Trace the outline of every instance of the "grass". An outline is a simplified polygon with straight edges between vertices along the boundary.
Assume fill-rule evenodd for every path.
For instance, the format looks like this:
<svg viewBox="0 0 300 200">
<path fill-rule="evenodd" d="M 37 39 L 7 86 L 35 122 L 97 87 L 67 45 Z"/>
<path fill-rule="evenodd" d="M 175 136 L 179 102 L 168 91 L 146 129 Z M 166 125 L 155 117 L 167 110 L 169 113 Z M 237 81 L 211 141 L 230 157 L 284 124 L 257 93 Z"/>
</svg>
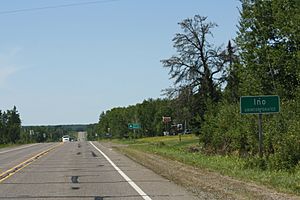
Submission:
<svg viewBox="0 0 300 200">
<path fill-rule="evenodd" d="M 236 156 L 204 155 L 206 154 L 201 153 L 201 147 L 198 143 L 198 138 L 193 135 L 183 135 L 179 143 L 179 136 L 168 136 L 160 137 L 144 138 L 133 140 L 113 140 L 113 142 L 128 144 L 128 148 L 132 148 L 141 151 L 160 155 L 170 159 L 179 161 L 189 165 L 213 171 L 245 181 L 252 181 L 266 186 L 272 188 L 274 188 L 279 191 L 299 195 L 300 193 L 300 168 L 294 172 L 264 170 L 256 169 L 252 169 L 245 167 L 246 161 Z"/>
<path fill-rule="evenodd" d="M 16 144 L 0 144 L 0 150 L 1 148 L 10 147 L 14 147 L 19 145 Z"/>
</svg>

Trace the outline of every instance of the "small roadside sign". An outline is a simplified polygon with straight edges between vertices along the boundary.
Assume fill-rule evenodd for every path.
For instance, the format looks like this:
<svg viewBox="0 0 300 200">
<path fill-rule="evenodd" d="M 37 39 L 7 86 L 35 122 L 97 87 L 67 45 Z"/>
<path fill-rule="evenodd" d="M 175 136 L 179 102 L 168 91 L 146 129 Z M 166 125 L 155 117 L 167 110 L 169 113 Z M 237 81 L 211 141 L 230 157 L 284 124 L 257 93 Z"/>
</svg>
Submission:
<svg viewBox="0 0 300 200">
<path fill-rule="evenodd" d="M 141 127 L 141 125 L 137 123 L 129 123 L 128 126 L 129 129 L 140 129 Z"/>
<path fill-rule="evenodd" d="M 269 95 L 265 96 L 244 96 L 240 97 L 240 110 L 241 114 L 255 114 L 274 113 L 278 113 L 280 110 L 280 100 L 279 96 L 273 95 Z"/>
<path fill-rule="evenodd" d="M 162 117 L 163 123 L 167 123 L 171 122 L 171 117 L 166 117 L 164 116 Z"/>
</svg>

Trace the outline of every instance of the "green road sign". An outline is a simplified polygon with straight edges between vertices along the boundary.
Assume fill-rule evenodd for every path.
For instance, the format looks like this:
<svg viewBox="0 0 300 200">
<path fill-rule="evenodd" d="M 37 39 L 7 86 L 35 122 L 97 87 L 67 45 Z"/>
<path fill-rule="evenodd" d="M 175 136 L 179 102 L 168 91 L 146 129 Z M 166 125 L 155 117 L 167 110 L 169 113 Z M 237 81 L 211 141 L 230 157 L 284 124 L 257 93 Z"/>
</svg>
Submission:
<svg viewBox="0 0 300 200">
<path fill-rule="evenodd" d="M 241 114 L 254 114 L 273 113 L 278 113 L 280 110 L 280 100 L 279 96 L 274 96 L 244 96 L 240 97 L 240 110 Z"/>
<path fill-rule="evenodd" d="M 141 125 L 137 123 L 129 123 L 128 126 L 129 129 L 140 129 L 141 127 Z"/>
</svg>

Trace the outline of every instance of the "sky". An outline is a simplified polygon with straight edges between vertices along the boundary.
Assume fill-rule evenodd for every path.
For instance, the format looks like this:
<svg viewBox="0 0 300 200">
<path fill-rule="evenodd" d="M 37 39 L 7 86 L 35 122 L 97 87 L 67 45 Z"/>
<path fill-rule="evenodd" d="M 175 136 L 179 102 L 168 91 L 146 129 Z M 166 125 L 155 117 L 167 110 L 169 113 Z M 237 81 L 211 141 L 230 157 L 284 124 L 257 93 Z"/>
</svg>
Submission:
<svg viewBox="0 0 300 200">
<path fill-rule="evenodd" d="M 23 125 L 89 124 L 98 122 L 100 113 L 116 107 L 124 107 L 138 103 L 150 98 L 164 98 L 161 90 L 171 86 L 173 81 L 169 79 L 168 70 L 163 67 L 160 60 L 169 58 L 176 53 L 172 41 L 175 34 L 181 32 L 178 22 L 197 14 L 208 17 L 208 21 L 217 23 L 218 27 L 212 30 L 214 35 L 213 43 L 217 45 L 226 45 L 228 41 L 236 36 L 239 13 L 238 8 L 240 4 L 240 0 L 93 0 L 1 0 L 0 5 L 0 110 L 4 111 L 16 107 L 20 114 Z"/>
</svg>

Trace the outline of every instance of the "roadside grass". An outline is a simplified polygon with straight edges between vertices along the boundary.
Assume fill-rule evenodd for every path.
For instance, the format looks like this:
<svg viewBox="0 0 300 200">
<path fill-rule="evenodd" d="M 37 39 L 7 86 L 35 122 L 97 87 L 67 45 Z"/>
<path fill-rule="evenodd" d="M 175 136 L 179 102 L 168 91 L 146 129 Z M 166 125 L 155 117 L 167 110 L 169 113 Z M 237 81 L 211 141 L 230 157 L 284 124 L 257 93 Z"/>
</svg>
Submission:
<svg viewBox="0 0 300 200">
<path fill-rule="evenodd" d="M 192 166 L 220 173 L 220 174 L 236 178 L 240 180 L 258 183 L 281 192 L 290 193 L 300 195 L 300 167 L 293 172 L 283 171 L 276 171 L 256 169 L 251 169 L 246 167 L 246 160 L 242 159 L 237 156 L 208 155 L 201 153 L 201 146 L 198 139 L 195 135 L 181 135 L 181 143 L 178 136 L 166 136 L 160 137 L 144 138 L 133 140 L 112 140 L 112 142 L 127 144 L 127 148 L 132 148 L 136 150 L 159 155 L 170 159 L 179 161 Z"/>
<path fill-rule="evenodd" d="M 0 149 L 3 148 L 7 147 L 11 147 L 20 146 L 18 144 L 0 144 Z"/>
</svg>

